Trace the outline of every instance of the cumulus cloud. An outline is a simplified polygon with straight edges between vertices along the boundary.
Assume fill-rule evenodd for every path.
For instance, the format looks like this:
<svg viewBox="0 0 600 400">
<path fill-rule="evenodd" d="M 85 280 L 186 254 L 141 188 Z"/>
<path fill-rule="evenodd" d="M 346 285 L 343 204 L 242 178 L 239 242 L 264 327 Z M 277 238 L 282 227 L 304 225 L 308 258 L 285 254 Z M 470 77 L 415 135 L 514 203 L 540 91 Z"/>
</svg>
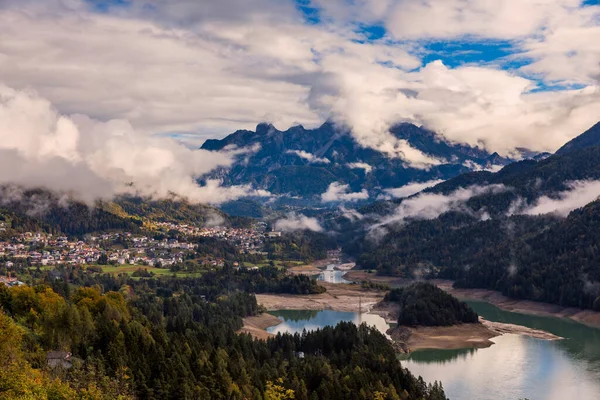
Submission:
<svg viewBox="0 0 600 400">
<path fill-rule="evenodd" d="M 82 200 L 90 202 L 96 199 L 107 199 L 119 194 L 135 194 L 152 197 L 180 196 L 194 202 L 218 203 L 252 193 L 256 195 L 250 187 L 221 187 L 217 181 L 208 181 L 205 186 L 199 186 L 195 179 L 219 166 L 229 166 L 233 160 L 228 154 L 198 150 L 191 150 L 171 139 L 140 134 L 127 121 L 119 120 L 100 122 L 83 115 L 65 116 L 56 111 L 50 102 L 32 91 L 20 91 L 1 85 L 0 90 L 0 184 L 16 184 L 28 188 L 40 187 L 67 194 Z"/>
<path fill-rule="evenodd" d="M 7 0 L 0 3 L 0 37 L 9 39 L 0 41 L 0 74 L 5 83 L 20 90 L 32 86 L 64 115 L 83 114 L 100 121 L 127 120 L 137 133 L 174 133 L 189 143 L 199 143 L 192 136 L 208 137 L 254 127 L 261 120 L 287 127 L 299 123 L 314 127 L 328 118 L 349 129 L 360 144 L 406 160 L 407 165 L 424 169 L 446 161 L 433 158 L 389 134 L 389 126 L 401 121 L 414 122 L 440 132 L 450 141 L 479 145 L 507 156 L 519 146 L 541 151 L 552 151 L 597 122 L 600 106 L 598 28 L 600 6 L 581 6 L 581 0 L 438 0 L 420 1 L 398 0 L 312 0 L 323 14 L 322 22 L 307 24 L 293 1 L 265 0 L 231 0 L 192 2 L 185 0 L 133 0 L 98 13 L 90 2 L 81 0 Z M 423 40 L 464 40 L 466 36 L 471 43 L 488 39 L 508 41 L 514 54 L 500 60 L 449 66 L 440 61 L 422 62 L 428 54 Z M 377 40 L 367 40 L 357 27 L 372 23 L 383 24 L 387 36 Z"/>
<path fill-rule="evenodd" d="M 330 160 L 326 158 L 320 158 L 308 152 L 301 150 L 288 150 L 287 153 L 290 154 L 294 154 L 310 163 L 314 163 L 329 164 Z"/>
<path fill-rule="evenodd" d="M 364 173 L 369 173 L 372 171 L 373 167 L 370 165 L 366 163 L 362 162 L 357 162 L 353 163 L 348 163 L 347 166 L 353 169 L 362 169 L 366 172 Z"/>
<path fill-rule="evenodd" d="M 350 188 L 349 184 L 342 184 L 338 182 L 332 182 L 329 186 L 326 192 L 321 194 L 321 202 L 349 202 L 368 199 L 369 195 L 366 188 L 359 192 L 349 192 Z"/>
<path fill-rule="evenodd" d="M 598 199 L 600 195 L 600 181 L 573 181 L 568 184 L 569 190 L 559 193 L 554 197 L 544 196 L 540 198 L 531 206 L 524 205 L 523 202 L 514 204 L 511 208 L 510 213 L 515 213 L 531 215 L 550 214 L 554 214 L 559 216 L 566 217 L 572 211 L 582 207 Z"/>
<path fill-rule="evenodd" d="M 396 198 L 402 198 L 410 196 L 414 194 L 418 193 L 427 188 L 432 187 L 445 181 L 441 180 L 430 180 L 432 181 L 420 182 L 413 182 L 405 185 L 399 188 L 386 189 L 385 192 Z"/>
<path fill-rule="evenodd" d="M 396 209 L 392 215 L 385 216 L 375 227 L 380 227 L 388 224 L 401 222 L 407 219 L 434 219 L 446 212 L 453 210 L 463 211 L 469 213 L 474 213 L 464 204 L 472 197 L 488 193 L 500 193 L 508 189 L 503 185 L 489 185 L 487 186 L 473 186 L 465 188 L 460 188 L 447 195 L 434 193 L 423 193 L 413 197 L 404 200 Z"/>
<path fill-rule="evenodd" d="M 293 213 L 289 213 L 286 217 L 275 222 L 274 226 L 275 230 L 285 232 L 292 232 L 297 231 L 308 230 L 318 232 L 322 232 L 323 228 L 317 219 L 312 217 L 308 217 L 304 215 Z"/>
</svg>

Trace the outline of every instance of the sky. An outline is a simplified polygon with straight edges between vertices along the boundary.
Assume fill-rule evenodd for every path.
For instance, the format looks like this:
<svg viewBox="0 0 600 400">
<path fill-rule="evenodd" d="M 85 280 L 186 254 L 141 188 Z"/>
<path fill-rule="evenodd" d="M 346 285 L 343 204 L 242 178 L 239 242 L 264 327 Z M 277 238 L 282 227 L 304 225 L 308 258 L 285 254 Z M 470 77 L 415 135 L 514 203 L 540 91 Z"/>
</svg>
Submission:
<svg viewBox="0 0 600 400">
<path fill-rule="evenodd" d="M 314 128 L 328 119 L 349 130 L 361 145 L 377 149 L 393 157 L 401 157 L 409 164 L 425 166 L 439 163 L 389 135 L 389 126 L 404 120 L 433 129 L 449 141 L 478 145 L 507 156 L 520 147 L 541 151 L 553 151 L 600 120 L 600 3 L 591 0 L 81 0 L 0 0 L 0 124 L 13 130 L 5 131 L 1 150 L 24 162 L 45 165 L 51 157 L 73 166 L 78 162 L 104 181 L 120 171 L 119 186 L 142 175 L 145 186 L 154 170 L 138 171 L 134 165 L 102 151 L 106 137 L 118 142 L 112 149 L 133 149 L 149 158 L 161 152 L 162 174 L 177 174 L 180 184 L 149 189 L 163 193 L 189 186 L 196 173 L 232 162 L 227 156 L 193 154 L 201 159 L 189 165 L 176 159 L 187 152 L 171 139 L 181 142 L 188 148 L 200 145 L 207 138 L 218 138 L 239 129 L 253 129 L 260 122 L 271 122 L 280 130 L 299 124 Z M 99 171 L 101 158 L 113 171 Z M 17 125 L 14 121 L 17 115 L 28 123 Z M 41 150 L 39 141 L 50 142 Z"/>
</svg>

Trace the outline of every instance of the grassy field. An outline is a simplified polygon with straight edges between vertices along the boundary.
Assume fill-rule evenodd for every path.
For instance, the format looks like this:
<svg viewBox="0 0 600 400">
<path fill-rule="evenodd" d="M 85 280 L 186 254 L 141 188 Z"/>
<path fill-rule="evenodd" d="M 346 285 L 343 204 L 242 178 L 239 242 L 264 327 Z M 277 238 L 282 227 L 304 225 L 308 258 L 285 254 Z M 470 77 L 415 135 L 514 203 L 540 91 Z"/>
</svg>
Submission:
<svg viewBox="0 0 600 400">
<path fill-rule="evenodd" d="M 46 266 L 41 265 L 37 266 L 38 265 L 34 266 L 30 266 L 29 269 L 32 270 L 37 270 L 38 268 L 42 271 L 48 271 L 53 269 L 55 267 L 46 265 Z"/>
<path fill-rule="evenodd" d="M 274 263 L 276 267 L 281 268 L 282 268 L 286 265 L 296 266 L 300 265 L 304 265 L 305 263 L 301 261 L 289 261 L 273 260 Z M 267 266 L 269 266 L 271 260 L 255 264 L 247 261 L 243 262 L 244 266 L 248 267 L 249 268 L 253 267 L 257 267 L 261 268 Z"/>
<path fill-rule="evenodd" d="M 104 273 L 114 274 L 116 275 L 124 273 L 131 275 L 137 270 L 141 268 L 148 271 L 153 273 L 157 276 L 171 276 L 174 274 L 178 277 L 197 277 L 201 276 L 201 273 L 192 273 L 180 272 L 174 273 L 168 269 L 164 268 L 159 268 L 150 266 L 136 265 L 130 265 L 126 264 L 124 265 L 119 265 L 115 266 L 111 265 L 106 265 L 100 266 Z"/>
</svg>

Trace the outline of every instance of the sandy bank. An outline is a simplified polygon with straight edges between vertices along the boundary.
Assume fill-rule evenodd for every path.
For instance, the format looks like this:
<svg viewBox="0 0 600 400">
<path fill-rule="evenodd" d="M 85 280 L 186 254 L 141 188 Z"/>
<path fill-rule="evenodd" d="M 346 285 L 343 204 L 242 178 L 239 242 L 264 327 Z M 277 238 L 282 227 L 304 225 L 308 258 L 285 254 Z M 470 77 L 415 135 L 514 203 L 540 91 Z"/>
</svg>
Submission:
<svg viewBox="0 0 600 400">
<path fill-rule="evenodd" d="M 400 326 L 389 330 L 388 333 L 404 352 L 408 352 L 425 349 L 452 349 L 475 348 L 484 348 L 492 346 L 495 343 L 490 339 L 505 334 L 515 334 L 532 337 L 545 340 L 557 340 L 561 338 L 550 333 L 517 325 L 493 322 L 482 319 L 480 324 L 465 324 L 443 327 L 408 327 Z"/>
<path fill-rule="evenodd" d="M 368 312 L 373 306 L 381 301 L 385 295 L 386 291 L 380 291 L 364 290 L 358 285 L 335 284 L 324 282 L 318 283 L 326 288 L 327 292 L 320 294 L 309 295 L 261 294 L 256 294 L 257 303 L 262 305 L 268 310 L 330 310 L 350 312 L 355 312 L 359 311 L 359 303 L 361 303 L 361 312 Z"/>
<path fill-rule="evenodd" d="M 564 339 L 549 332 L 548 332 L 527 327 L 519 325 L 496 322 L 486 320 L 480 317 L 479 319 L 482 325 L 486 327 L 489 330 L 498 334 L 499 335 L 508 333 L 511 334 L 515 334 L 532 337 L 537 339 L 548 340 L 557 340 Z"/>
<path fill-rule="evenodd" d="M 247 333 L 258 339 L 266 340 L 269 337 L 274 335 L 270 334 L 265 330 L 269 327 L 279 325 L 282 321 L 278 318 L 270 314 L 265 313 L 255 316 L 247 317 L 243 319 L 244 326 L 237 333 Z"/>
<path fill-rule="evenodd" d="M 514 312 L 533 315 L 563 318 L 568 318 L 580 323 L 595 327 L 600 327 L 600 312 L 576 308 L 568 308 L 553 304 L 524 300 L 518 300 L 507 297 L 498 292 L 485 289 L 456 289 L 452 287 L 453 282 L 446 280 L 432 280 L 431 282 L 435 284 L 442 289 L 462 300 L 476 300 L 488 302 L 504 310 Z M 349 271 L 345 276 L 347 279 L 360 281 L 365 280 L 380 283 L 385 283 L 391 286 L 399 286 L 408 285 L 414 281 L 393 277 L 378 276 L 362 270 Z"/>
<path fill-rule="evenodd" d="M 425 349 L 448 349 L 481 348 L 489 347 L 495 343 L 489 339 L 501 335 L 489 329 L 482 324 L 462 324 L 460 325 L 441 327 L 410 327 L 400 326 L 391 329 L 387 332 L 395 342 L 399 344 L 404 352 L 408 352 Z"/>
<path fill-rule="evenodd" d="M 396 343 L 401 351 L 406 353 L 417 350 L 426 349 L 447 349 L 480 348 L 489 347 L 495 343 L 490 339 L 505 334 L 516 334 L 546 340 L 557 340 L 561 338 L 548 332 L 534 329 L 523 326 L 489 321 L 480 317 L 480 324 L 464 324 L 441 327 L 410 327 L 400 326 L 390 329 L 388 333 Z M 398 304 L 382 302 L 375 306 L 371 312 L 379 314 L 389 322 L 395 322 L 398 318 L 399 309 Z"/>
</svg>

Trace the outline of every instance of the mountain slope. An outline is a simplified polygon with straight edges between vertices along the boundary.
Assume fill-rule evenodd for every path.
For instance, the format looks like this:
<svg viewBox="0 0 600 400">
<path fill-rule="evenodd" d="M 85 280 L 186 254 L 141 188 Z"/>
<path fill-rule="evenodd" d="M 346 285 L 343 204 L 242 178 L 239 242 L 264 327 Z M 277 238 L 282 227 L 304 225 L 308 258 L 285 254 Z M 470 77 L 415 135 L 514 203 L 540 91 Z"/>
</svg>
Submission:
<svg viewBox="0 0 600 400">
<path fill-rule="evenodd" d="M 67 200 L 51 192 L 41 189 L 23 190 L 13 187 L 7 189 L 0 186 L 0 221 L 10 221 L 10 227 L 19 231 L 36 230 L 79 236 L 94 232 L 118 230 L 137 232 L 143 227 L 151 228 L 153 222 L 165 222 L 202 225 L 247 225 L 248 219 L 232 217 L 211 206 L 171 200 L 152 200 L 128 196 L 120 197 L 110 202 L 99 201 L 91 205 L 72 200 Z"/>
<path fill-rule="evenodd" d="M 574 188 L 568 182 L 577 181 L 593 182 L 600 181 L 600 146 L 575 150 L 540 161 L 525 161 L 509 165 L 497 173 L 481 172 L 465 174 L 440 184 L 411 198 L 362 208 L 364 233 L 346 242 L 344 249 L 356 257 L 358 265 L 388 275 L 442 277 L 456 280 L 458 286 L 499 290 L 511 297 L 549 302 L 567 306 L 600 309 L 600 258 L 598 246 L 600 239 L 600 200 L 593 201 L 595 186 L 591 184 L 591 203 L 573 211 L 564 219 L 554 214 L 531 215 L 538 212 L 529 212 L 543 195 L 546 202 L 567 201 L 579 204 L 579 194 L 568 198 L 564 195 Z M 504 189 L 478 192 L 440 210 L 440 215 L 430 217 L 412 214 L 396 223 L 384 224 L 385 234 L 374 237 L 372 227 L 407 204 L 435 204 L 453 198 L 457 192 L 474 186 L 486 187 L 491 184 Z"/>
<path fill-rule="evenodd" d="M 558 150 L 555 154 L 561 155 L 575 150 L 582 149 L 587 147 L 596 146 L 600 146 L 600 122 L 599 122 L 582 134 L 567 143 Z"/>
<path fill-rule="evenodd" d="M 368 190 L 371 194 L 378 193 L 383 189 L 399 187 L 414 181 L 420 182 L 438 179 L 447 179 L 472 170 L 508 164 L 509 160 L 481 149 L 447 142 L 433 132 L 414 125 L 405 123 L 394 126 L 389 132 L 399 139 L 407 141 L 410 146 L 434 158 L 442 160 L 442 164 L 426 169 L 412 168 L 399 158 L 393 158 L 373 149 L 360 146 L 348 132 L 339 129 L 331 123 L 327 123 L 316 129 L 308 130 L 301 126 L 292 127 L 286 131 L 279 131 L 271 125 L 259 124 L 255 131 L 238 131 L 220 140 L 208 140 L 203 144 L 202 149 L 215 151 L 233 148 L 257 149 L 259 150 L 238 156 L 238 160 L 229 171 L 222 169 L 213 173 L 209 177 L 222 179 L 227 185 L 251 184 L 258 188 L 268 190 L 275 194 L 289 194 L 293 196 L 313 197 L 323 193 L 333 181 L 348 184 L 353 191 Z"/>
</svg>

